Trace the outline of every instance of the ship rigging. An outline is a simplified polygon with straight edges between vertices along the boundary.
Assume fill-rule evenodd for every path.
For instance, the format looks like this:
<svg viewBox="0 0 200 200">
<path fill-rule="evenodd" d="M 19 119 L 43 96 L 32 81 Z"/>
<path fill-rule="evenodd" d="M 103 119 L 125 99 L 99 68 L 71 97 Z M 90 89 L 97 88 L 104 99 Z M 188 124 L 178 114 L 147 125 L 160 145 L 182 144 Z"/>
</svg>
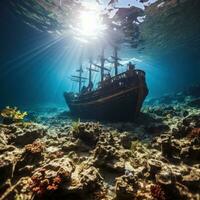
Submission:
<svg viewBox="0 0 200 200">
<path fill-rule="evenodd" d="M 148 93 L 148 90 L 145 79 L 145 72 L 141 70 L 135 69 L 135 66 L 129 62 L 128 68 L 125 72 L 119 73 L 118 70 L 119 66 L 123 66 L 120 62 L 121 60 L 118 56 L 118 49 L 115 45 L 113 48 L 113 56 L 109 59 L 105 58 L 105 50 L 106 49 L 102 48 L 100 58 L 100 64 L 94 63 L 90 57 L 89 62 L 89 67 L 85 69 L 89 70 L 89 77 L 83 77 L 83 66 L 81 61 L 80 66 L 76 71 L 80 74 L 78 76 L 74 75 L 72 77 L 72 81 L 78 82 L 79 86 L 79 93 L 69 92 L 65 92 L 64 95 L 67 104 L 73 116 L 89 119 L 92 119 L 114 121 L 132 121 L 139 113 L 142 106 L 144 100 Z M 97 88 L 93 88 L 92 77 L 93 72 L 100 73 L 100 81 Z M 110 75 L 111 70 L 105 66 L 105 62 L 112 64 L 114 68 L 114 77 Z M 89 79 L 87 87 L 82 84 Z"/>
</svg>

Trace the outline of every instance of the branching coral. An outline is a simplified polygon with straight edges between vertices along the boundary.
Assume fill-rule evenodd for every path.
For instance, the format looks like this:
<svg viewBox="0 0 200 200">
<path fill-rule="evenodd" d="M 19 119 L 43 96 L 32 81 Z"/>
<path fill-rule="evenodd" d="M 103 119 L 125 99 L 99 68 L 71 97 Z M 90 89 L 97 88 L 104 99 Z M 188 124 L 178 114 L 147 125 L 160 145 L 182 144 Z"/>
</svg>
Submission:
<svg viewBox="0 0 200 200">
<path fill-rule="evenodd" d="M 3 123 L 6 124 L 11 124 L 17 122 L 22 121 L 27 114 L 27 112 L 21 112 L 21 111 L 17 109 L 17 107 L 12 108 L 8 106 L 7 107 L 3 109 L 0 113 L 0 114 L 3 119 Z"/>
</svg>

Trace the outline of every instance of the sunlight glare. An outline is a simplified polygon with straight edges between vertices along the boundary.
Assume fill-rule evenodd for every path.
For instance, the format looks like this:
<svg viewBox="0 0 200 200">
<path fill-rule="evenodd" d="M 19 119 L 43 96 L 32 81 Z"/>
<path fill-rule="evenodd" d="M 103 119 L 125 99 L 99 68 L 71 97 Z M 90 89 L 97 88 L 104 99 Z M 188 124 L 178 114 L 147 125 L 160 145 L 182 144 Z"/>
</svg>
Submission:
<svg viewBox="0 0 200 200">
<path fill-rule="evenodd" d="M 99 39 L 102 35 L 103 34 L 105 29 L 106 29 L 106 25 L 104 23 L 103 25 L 103 20 L 101 14 L 101 10 L 97 5 L 96 7 L 92 4 L 87 4 L 87 7 L 83 10 L 80 13 L 77 21 L 76 30 L 77 30 L 76 37 L 78 37 L 82 39 Z"/>
</svg>

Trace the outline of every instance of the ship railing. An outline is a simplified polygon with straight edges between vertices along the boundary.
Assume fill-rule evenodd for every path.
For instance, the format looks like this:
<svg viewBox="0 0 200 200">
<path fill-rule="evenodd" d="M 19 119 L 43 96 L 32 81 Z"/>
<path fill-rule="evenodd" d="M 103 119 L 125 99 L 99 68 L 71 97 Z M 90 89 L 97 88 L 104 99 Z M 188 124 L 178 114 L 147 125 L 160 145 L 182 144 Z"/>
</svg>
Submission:
<svg viewBox="0 0 200 200">
<path fill-rule="evenodd" d="M 130 74 L 131 75 L 136 74 L 138 76 L 145 77 L 145 72 L 141 70 L 135 69 L 137 70 L 128 70 L 125 72 L 119 74 L 111 78 L 110 81 L 112 83 L 116 81 L 120 81 L 118 80 L 125 78 Z"/>
<path fill-rule="evenodd" d="M 106 87 L 112 83 L 111 85 L 118 84 L 121 86 L 119 87 L 124 87 L 125 85 L 124 81 L 122 80 L 124 80 L 128 77 L 143 77 L 141 78 L 145 77 L 145 72 L 141 70 L 128 70 L 128 71 L 121 73 L 115 76 L 103 81 L 103 85 L 102 82 L 97 89 L 93 91 L 92 92 L 93 99 L 94 97 L 99 95 L 99 90 L 102 90 L 100 89 Z M 92 93 L 88 91 L 83 94 L 78 94 L 82 96 L 82 100 L 85 99 L 87 100 L 88 93 L 90 96 L 91 94 Z"/>
</svg>

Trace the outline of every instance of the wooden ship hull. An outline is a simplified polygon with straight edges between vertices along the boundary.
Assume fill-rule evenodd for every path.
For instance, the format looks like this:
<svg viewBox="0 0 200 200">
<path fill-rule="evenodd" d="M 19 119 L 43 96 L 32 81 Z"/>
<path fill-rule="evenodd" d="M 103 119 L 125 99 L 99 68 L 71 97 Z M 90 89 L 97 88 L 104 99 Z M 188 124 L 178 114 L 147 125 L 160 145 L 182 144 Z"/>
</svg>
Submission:
<svg viewBox="0 0 200 200">
<path fill-rule="evenodd" d="M 145 73 L 141 70 L 130 70 L 132 71 L 127 71 L 102 82 L 100 87 L 93 91 L 89 91 L 82 94 L 77 95 L 73 93 L 64 92 L 64 96 L 67 104 L 73 116 L 78 117 L 84 119 L 92 119 L 104 121 L 132 121 L 139 113 L 145 98 L 148 94 L 148 90 L 145 79 Z"/>
</svg>

